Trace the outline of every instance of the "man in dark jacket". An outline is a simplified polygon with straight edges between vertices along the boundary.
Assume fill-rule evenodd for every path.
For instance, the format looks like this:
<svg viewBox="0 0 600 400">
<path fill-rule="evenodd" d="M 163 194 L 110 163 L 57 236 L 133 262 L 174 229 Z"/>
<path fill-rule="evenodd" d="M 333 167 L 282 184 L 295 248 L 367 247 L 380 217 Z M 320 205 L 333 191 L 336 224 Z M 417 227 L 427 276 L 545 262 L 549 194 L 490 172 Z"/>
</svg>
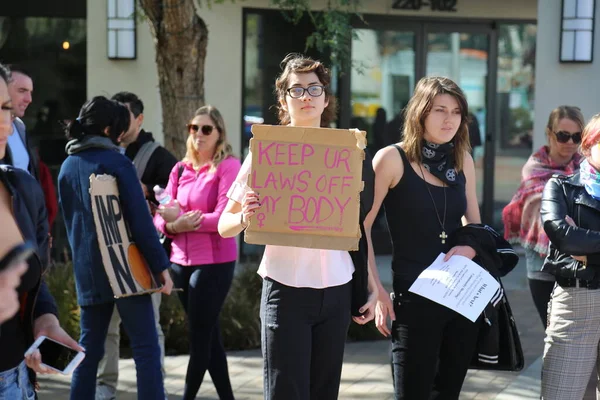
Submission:
<svg viewBox="0 0 600 400">
<path fill-rule="evenodd" d="M 135 162 L 136 158 L 142 149 L 150 143 L 155 143 L 152 133 L 144 131 L 142 128 L 144 117 L 143 111 L 144 107 L 142 102 L 135 94 L 128 92 L 119 92 L 111 98 L 126 105 L 130 110 L 133 116 L 134 121 L 130 130 L 123 134 L 119 139 L 120 144 L 123 149 L 126 156 Z M 155 201 L 153 190 L 152 190 L 155 185 L 166 187 L 169 177 L 171 171 L 177 162 L 177 160 L 167 149 L 162 146 L 156 144 L 150 148 L 152 152 L 150 155 L 141 177 L 141 181 L 144 186 L 144 191 L 148 200 Z"/>
<path fill-rule="evenodd" d="M 146 198 L 152 203 L 156 203 L 153 190 L 154 185 L 158 185 L 164 188 L 168 182 L 170 173 L 178 160 L 166 149 L 155 142 L 152 133 L 144 131 L 142 127 L 144 118 L 143 111 L 143 102 L 134 94 L 130 92 L 119 92 L 111 98 L 124 104 L 130 109 L 132 122 L 130 129 L 118 138 L 122 150 L 126 156 L 133 161 L 143 188 Z M 99 365 L 96 395 L 96 400 L 109 400 L 115 398 L 118 379 L 118 367 L 120 332 L 119 328 L 121 319 L 116 309 L 110 323 L 105 344 L 105 355 Z M 160 324 L 160 313 L 161 293 L 152 294 L 156 323 L 161 351 L 161 363 L 164 359 L 164 336 Z"/>
</svg>

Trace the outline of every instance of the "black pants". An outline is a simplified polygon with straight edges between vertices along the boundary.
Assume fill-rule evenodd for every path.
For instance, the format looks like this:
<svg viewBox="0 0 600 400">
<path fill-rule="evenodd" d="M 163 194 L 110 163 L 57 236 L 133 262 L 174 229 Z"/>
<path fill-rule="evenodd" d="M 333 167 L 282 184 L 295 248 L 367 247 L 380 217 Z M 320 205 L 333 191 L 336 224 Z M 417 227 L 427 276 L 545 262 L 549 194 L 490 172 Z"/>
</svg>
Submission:
<svg viewBox="0 0 600 400">
<path fill-rule="evenodd" d="M 396 294 L 394 305 L 396 319 L 392 326 L 392 359 L 395 400 L 449 400 L 458 399 L 469 365 L 476 347 L 479 325 L 479 321 L 473 322 L 449 309 L 415 294 L 405 292 Z"/>
<path fill-rule="evenodd" d="M 548 304 L 551 298 L 552 293 L 555 283 L 554 281 L 548 281 L 532 279 L 528 279 L 530 289 L 535 306 L 542 321 L 544 328 L 547 328 L 547 322 Z"/>
<path fill-rule="evenodd" d="M 226 355 L 223 345 L 219 322 L 219 315 L 232 282 L 235 262 L 228 263 L 193 266 L 172 265 L 172 275 L 175 287 L 184 288 L 183 292 L 179 292 L 179 297 L 189 319 L 189 331 L 190 357 L 187 370 L 185 387 L 183 396 L 183 400 L 191 400 L 195 398 L 203 380 L 207 368 L 220 399 L 234 399 L 229 376 Z"/>
<path fill-rule="evenodd" d="M 264 399 L 269 400 L 334 400 L 338 398 L 345 342 L 350 322 L 351 284 L 321 289 L 289 287 L 266 277 L 263 282 L 261 310 L 262 347 L 264 363 Z"/>
</svg>

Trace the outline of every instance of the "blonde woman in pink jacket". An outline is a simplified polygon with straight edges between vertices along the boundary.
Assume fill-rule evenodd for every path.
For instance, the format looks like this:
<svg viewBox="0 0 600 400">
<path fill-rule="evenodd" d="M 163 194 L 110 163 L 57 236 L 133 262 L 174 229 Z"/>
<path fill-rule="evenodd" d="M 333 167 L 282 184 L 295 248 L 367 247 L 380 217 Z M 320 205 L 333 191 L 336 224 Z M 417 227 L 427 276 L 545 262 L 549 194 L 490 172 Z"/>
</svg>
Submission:
<svg viewBox="0 0 600 400">
<path fill-rule="evenodd" d="M 241 165 L 239 160 L 232 156 L 232 148 L 227 141 L 224 121 L 219 111 L 213 106 L 205 106 L 197 110 L 188 127 L 187 152 L 185 158 L 173 168 L 165 192 L 173 199 L 169 206 L 159 208 L 154 220 L 156 228 L 173 239 L 170 259 L 172 275 L 175 286 L 183 289 L 179 296 L 189 319 L 190 341 L 190 356 L 183 399 L 194 399 L 201 385 L 207 368 L 221 400 L 234 398 L 228 373 L 227 362 L 218 321 L 220 312 L 232 281 L 237 251 L 235 238 L 222 238 L 217 231 L 218 221 L 228 201 L 226 194 L 237 175 Z"/>
</svg>

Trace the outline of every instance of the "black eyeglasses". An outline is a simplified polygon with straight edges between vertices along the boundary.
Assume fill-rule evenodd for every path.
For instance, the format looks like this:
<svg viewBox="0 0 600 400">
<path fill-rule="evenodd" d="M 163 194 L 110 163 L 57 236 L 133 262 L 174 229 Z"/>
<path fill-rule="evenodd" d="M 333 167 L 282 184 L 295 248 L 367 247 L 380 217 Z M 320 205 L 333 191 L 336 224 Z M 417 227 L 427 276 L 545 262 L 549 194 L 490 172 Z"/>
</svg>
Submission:
<svg viewBox="0 0 600 400">
<path fill-rule="evenodd" d="M 324 91 L 324 86 L 318 85 L 313 85 L 306 88 L 300 87 L 294 87 L 287 89 L 287 92 L 291 98 L 299 98 L 303 96 L 307 92 L 310 96 L 314 97 L 318 97 L 322 95 Z"/>
<path fill-rule="evenodd" d="M 188 124 L 187 127 L 188 131 L 194 131 L 192 132 L 196 133 L 199 131 L 201 131 L 203 135 L 204 135 L 208 136 L 212 134 L 214 127 L 211 125 L 204 125 L 200 126 L 196 124 Z"/>
<path fill-rule="evenodd" d="M 571 133 L 563 131 L 559 131 L 554 133 L 556 137 L 556 138 L 559 143 L 568 143 L 568 142 L 570 138 L 572 140 L 574 144 L 580 144 L 582 139 L 582 133 L 580 132 Z"/>
</svg>

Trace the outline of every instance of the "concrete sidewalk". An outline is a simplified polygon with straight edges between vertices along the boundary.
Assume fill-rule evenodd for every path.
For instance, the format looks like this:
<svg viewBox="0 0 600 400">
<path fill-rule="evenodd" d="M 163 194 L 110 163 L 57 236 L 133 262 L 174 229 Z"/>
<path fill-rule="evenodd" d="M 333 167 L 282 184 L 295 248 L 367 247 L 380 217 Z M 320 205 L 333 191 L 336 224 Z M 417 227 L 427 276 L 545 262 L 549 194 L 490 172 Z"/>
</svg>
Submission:
<svg viewBox="0 0 600 400">
<path fill-rule="evenodd" d="M 526 279 L 524 260 L 504 281 L 519 330 L 527 364 L 521 373 L 481 371 L 469 371 L 463 387 L 460 400 L 517 399 L 539 399 L 541 356 L 543 345 L 543 329 L 530 295 Z M 339 399 L 392 399 L 393 395 L 389 357 L 390 344 L 388 340 L 347 343 Z M 262 400 L 262 359 L 259 350 L 228 352 L 231 379 L 237 399 Z M 167 376 L 165 383 L 170 399 L 180 399 L 183 389 L 188 357 L 184 356 L 166 357 Z M 132 359 L 120 361 L 119 400 L 136 400 L 136 384 L 135 369 Z M 55 376 L 41 379 L 40 399 L 68 399 L 70 377 Z M 378 257 L 378 265 L 385 285 L 391 287 L 390 257 Z M 219 399 L 207 373 L 198 398 L 201 399 Z"/>
</svg>

